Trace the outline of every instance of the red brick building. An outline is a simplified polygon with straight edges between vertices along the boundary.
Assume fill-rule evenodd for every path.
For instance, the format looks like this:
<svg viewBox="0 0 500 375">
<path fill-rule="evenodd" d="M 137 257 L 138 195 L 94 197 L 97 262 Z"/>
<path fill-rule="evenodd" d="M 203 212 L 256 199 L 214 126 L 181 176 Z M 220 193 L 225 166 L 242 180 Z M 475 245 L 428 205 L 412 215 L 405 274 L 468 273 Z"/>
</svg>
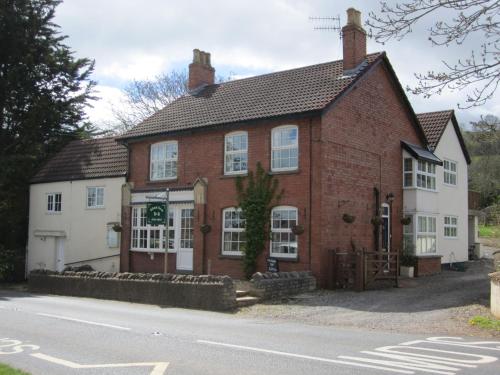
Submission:
<svg viewBox="0 0 500 375">
<path fill-rule="evenodd" d="M 269 242 L 259 258 L 259 270 L 266 270 L 266 257 L 278 258 L 280 271 L 311 270 L 323 286 L 328 279 L 328 249 L 358 247 L 374 248 L 377 236 L 381 247 L 391 247 L 391 252 L 401 248 L 402 235 L 402 141 L 419 146 L 426 146 L 425 136 L 385 53 L 366 54 L 366 34 L 361 25 L 359 12 L 349 9 L 347 25 L 343 27 L 344 59 L 326 63 L 218 84 L 214 84 L 214 73 L 209 54 L 195 50 L 193 63 L 189 67 L 189 95 L 180 98 L 120 137 L 129 152 L 128 186 L 123 192 L 121 260 L 121 270 L 133 272 L 163 272 L 163 228 L 146 226 L 145 205 L 151 196 L 162 196 L 166 188 L 170 189 L 170 233 L 169 272 L 225 274 L 238 278 L 243 277 L 242 257 L 239 249 L 244 236 L 236 199 L 235 176 L 245 175 L 260 162 L 267 171 L 276 176 L 284 193 L 279 205 L 273 209 Z M 390 200 L 392 218 L 390 228 L 376 235 L 370 219 L 386 207 Z M 302 225 L 305 231 L 299 235 L 292 233 L 291 226 Z M 354 222 L 348 225 L 343 219 L 344 214 L 355 216 Z M 212 230 L 204 234 L 200 228 L 207 223 Z"/>
</svg>

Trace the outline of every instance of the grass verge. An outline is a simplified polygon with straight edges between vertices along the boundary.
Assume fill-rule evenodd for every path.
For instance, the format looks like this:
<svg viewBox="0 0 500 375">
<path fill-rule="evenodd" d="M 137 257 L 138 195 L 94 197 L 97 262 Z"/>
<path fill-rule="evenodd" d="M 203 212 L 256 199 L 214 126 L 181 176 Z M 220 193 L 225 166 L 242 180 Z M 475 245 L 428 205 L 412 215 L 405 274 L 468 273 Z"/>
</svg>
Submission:
<svg viewBox="0 0 500 375">
<path fill-rule="evenodd" d="M 493 226 L 479 225 L 479 237 L 496 238 L 500 238 L 500 226 Z"/>
<path fill-rule="evenodd" d="M 19 370 L 13 368 L 7 365 L 3 364 L 0 363 L 0 375 L 30 375 L 29 373 Z"/>
<path fill-rule="evenodd" d="M 485 329 L 497 331 L 500 331 L 500 320 L 482 316 L 475 316 L 468 321 L 471 325 L 479 327 Z"/>
</svg>

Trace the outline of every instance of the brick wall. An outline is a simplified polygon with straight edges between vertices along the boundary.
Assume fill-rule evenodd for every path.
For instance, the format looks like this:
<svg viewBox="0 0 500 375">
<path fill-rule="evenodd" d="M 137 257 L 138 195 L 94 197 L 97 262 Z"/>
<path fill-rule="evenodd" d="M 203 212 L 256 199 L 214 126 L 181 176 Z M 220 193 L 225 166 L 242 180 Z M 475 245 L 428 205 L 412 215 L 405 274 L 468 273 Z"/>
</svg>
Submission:
<svg viewBox="0 0 500 375">
<path fill-rule="evenodd" d="M 250 293 L 264 300 L 271 299 L 276 299 L 307 292 L 312 291 L 316 289 L 316 280 L 311 272 L 306 271 L 302 272 L 290 272 L 268 273 L 257 273 L 252 276 Z"/>
<path fill-rule="evenodd" d="M 313 248 L 313 271 L 315 275 L 327 275 L 328 265 L 327 250 L 335 248 L 351 248 L 351 238 L 357 247 L 365 247 L 372 250 L 375 246 L 373 228 L 370 220 L 375 214 L 374 187 L 379 188 L 381 203 L 385 201 L 388 193 L 393 193 L 395 197 L 392 207 L 392 249 L 399 249 L 402 241 L 402 228 L 400 221 L 402 214 L 402 154 L 400 141 L 405 140 L 415 144 L 421 144 L 406 107 L 384 66 L 380 64 L 370 72 L 346 95 L 325 112 L 322 119 L 321 136 L 321 181 L 321 235 L 321 245 Z M 344 213 L 356 216 L 354 223 L 348 225 L 341 219 Z M 324 287 L 327 281 L 322 276 L 317 282 Z"/>
<path fill-rule="evenodd" d="M 31 292 L 115 300 L 131 302 L 219 311 L 231 310 L 236 308 L 236 292 L 232 278 L 225 276 L 201 276 L 162 274 L 141 274 L 94 272 L 71 272 L 31 271 L 28 286 Z"/>
<path fill-rule="evenodd" d="M 310 269 L 309 260 L 310 248 L 314 245 L 310 236 L 309 225 L 311 208 L 310 203 L 311 165 L 310 161 L 311 145 L 311 133 L 320 128 L 319 118 L 296 118 L 262 121 L 244 124 L 237 124 L 223 128 L 202 130 L 191 133 L 185 133 L 170 137 L 158 137 L 130 144 L 130 172 L 129 181 L 133 182 L 135 189 L 175 187 L 191 186 L 198 178 L 205 178 L 207 182 L 207 204 L 203 207 L 196 205 L 194 234 L 195 238 L 194 259 L 195 273 L 227 274 L 235 278 L 244 278 L 242 259 L 221 256 L 222 209 L 237 205 L 234 177 L 224 176 L 224 136 L 229 132 L 241 130 L 248 132 L 248 161 L 250 169 L 255 169 L 256 163 L 260 161 L 266 170 L 270 170 L 271 131 L 274 127 L 289 124 L 297 125 L 299 129 L 299 170 L 290 173 L 276 174 L 280 187 L 284 189 L 284 194 L 279 204 L 298 207 L 299 223 L 305 227 L 304 233 L 298 237 L 299 254 L 297 260 L 280 260 L 280 271 L 301 271 Z M 151 143 L 177 139 L 179 152 L 177 180 L 168 182 L 157 182 L 149 181 L 149 151 Z M 163 255 L 157 253 L 152 261 L 146 253 L 129 252 L 130 244 L 130 209 L 124 206 L 122 248 L 122 271 L 145 272 L 162 272 Z M 259 271 L 266 271 L 265 259 L 269 256 L 269 242 L 258 260 Z M 204 221 L 211 226 L 211 231 L 201 240 L 202 234 L 198 228 Z M 175 257 L 168 263 L 175 266 Z M 205 254 L 199 256 L 204 247 Z"/>
<path fill-rule="evenodd" d="M 428 276 L 438 274 L 441 272 L 441 256 L 421 256 L 417 258 L 417 263 L 415 272 L 415 276 L 419 277 L 424 276 Z"/>
</svg>

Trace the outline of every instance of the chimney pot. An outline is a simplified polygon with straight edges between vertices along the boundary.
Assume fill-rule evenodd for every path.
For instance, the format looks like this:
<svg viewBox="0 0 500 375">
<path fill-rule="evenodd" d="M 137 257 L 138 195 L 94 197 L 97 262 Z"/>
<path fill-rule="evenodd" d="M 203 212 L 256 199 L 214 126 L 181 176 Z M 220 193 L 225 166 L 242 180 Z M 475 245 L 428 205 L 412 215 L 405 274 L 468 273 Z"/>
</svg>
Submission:
<svg viewBox="0 0 500 375">
<path fill-rule="evenodd" d="M 361 12 L 353 8 L 349 8 L 347 11 L 347 24 L 342 29 L 343 51 L 343 64 L 344 74 L 349 71 L 354 69 L 366 59 L 367 50 L 366 47 L 366 31 L 363 29 L 361 21 Z"/>
<path fill-rule="evenodd" d="M 215 69 L 211 66 L 210 59 L 210 53 L 205 52 L 198 49 L 193 49 L 193 62 L 189 66 L 189 71 L 188 88 L 190 91 L 195 90 L 199 88 L 204 85 L 214 84 L 215 73 Z"/>
</svg>

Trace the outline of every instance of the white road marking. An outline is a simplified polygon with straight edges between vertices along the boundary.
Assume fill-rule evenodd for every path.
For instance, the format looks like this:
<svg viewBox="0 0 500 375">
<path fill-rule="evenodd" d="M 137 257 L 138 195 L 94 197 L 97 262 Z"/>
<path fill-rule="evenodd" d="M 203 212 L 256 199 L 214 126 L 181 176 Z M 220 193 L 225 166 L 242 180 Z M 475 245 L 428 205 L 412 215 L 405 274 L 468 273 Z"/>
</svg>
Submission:
<svg viewBox="0 0 500 375">
<path fill-rule="evenodd" d="M 103 368 L 116 368 L 139 367 L 149 367 L 153 366 L 153 369 L 150 375 L 163 375 L 165 372 L 170 362 L 155 362 L 133 363 L 106 364 L 86 365 L 79 364 L 74 362 L 54 357 L 41 353 L 29 354 L 36 358 L 50 362 L 59 365 L 74 369 L 80 369 Z"/>
<path fill-rule="evenodd" d="M 347 361 L 330 359 L 326 358 L 304 355 L 273 350 L 269 350 L 260 348 L 237 345 L 230 344 L 205 340 L 197 340 L 198 343 L 219 346 L 228 347 L 232 348 L 252 351 L 265 353 L 297 358 L 318 361 L 322 362 L 339 364 L 348 365 L 359 367 L 369 368 L 382 370 L 392 372 L 406 374 L 414 374 L 414 371 L 402 370 L 380 366 L 366 364 Z"/>
<path fill-rule="evenodd" d="M 37 313 L 37 315 L 42 316 L 58 319 L 77 322 L 87 324 L 105 327 L 121 330 L 131 330 L 131 328 L 114 325 L 103 323 L 95 322 L 84 320 L 69 317 L 50 314 L 42 313 Z"/>
</svg>

